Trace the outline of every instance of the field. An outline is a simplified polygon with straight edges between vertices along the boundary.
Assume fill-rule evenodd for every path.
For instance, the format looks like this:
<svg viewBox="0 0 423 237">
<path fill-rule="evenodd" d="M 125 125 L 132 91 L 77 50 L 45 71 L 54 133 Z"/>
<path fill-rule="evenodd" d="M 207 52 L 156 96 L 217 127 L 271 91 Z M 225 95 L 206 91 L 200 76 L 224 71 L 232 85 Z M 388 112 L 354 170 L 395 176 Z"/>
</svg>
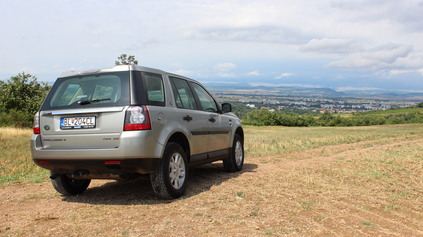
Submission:
<svg viewBox="0 0 423 237">
<path fill-rule="evenodd" d="M 0 129 L 0 236 L 211 236 L 416 236 L 423 236 L 423 124 L 366 127 L 324 128 L 246 127 L 246 161 L 243 171 L 239 173 L 225 173 L 220 162 L 192 169 L 187 195 L 172 202 L 155 198 L 147 178 L 128 182 L 102 181 L 93 181 L 86 193 L 73 197 L 63 197 L 55 192 L 48 181 L 48 174 L 31 163 L 29 149 L 30 130 Z"/>
</svg>

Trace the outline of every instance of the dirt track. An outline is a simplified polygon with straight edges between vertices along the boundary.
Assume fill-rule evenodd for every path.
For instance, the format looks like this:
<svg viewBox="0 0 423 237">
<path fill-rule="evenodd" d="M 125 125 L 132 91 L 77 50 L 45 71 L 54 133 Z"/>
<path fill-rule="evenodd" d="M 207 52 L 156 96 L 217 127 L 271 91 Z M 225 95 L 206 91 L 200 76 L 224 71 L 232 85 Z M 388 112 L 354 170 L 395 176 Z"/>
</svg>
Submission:
<svg viewBox="0 0 423 237">
<path fill-rule="evenodd" d="M 360 167 L 366 167 L 369 159 L 394 151 L 413 152 L 421 156 L 423 138 L 415 137 L 406 141 L 397 138 L 368 142 L 339 145 L 263 157 L 247 157 L 243 172 L 235 174 L 223 173 L 221 164 L 214 164 L 193 169 L 187 195 L 180 199 L 172 201 L 165 201 L 156 199 L 147 179 L 121 183 L 113 181 L 93 181 L 86 193 L 73 197 L 63 197 L 56 193 L 48 182 L 37 184 L 28 183 L 8 185 L 0 189 L 0 236 L 105 236 L 249 236 L 282 235 L 305 236 L 315 235 L 338 236 L 423 236 L 423 231 L 422 176 L 410 177 L 400 172 L 395 177 L 395 182 L 388 178 L 361 174 Z M 421 163 L 415 167 L 422 167 Z"/>
</svg>

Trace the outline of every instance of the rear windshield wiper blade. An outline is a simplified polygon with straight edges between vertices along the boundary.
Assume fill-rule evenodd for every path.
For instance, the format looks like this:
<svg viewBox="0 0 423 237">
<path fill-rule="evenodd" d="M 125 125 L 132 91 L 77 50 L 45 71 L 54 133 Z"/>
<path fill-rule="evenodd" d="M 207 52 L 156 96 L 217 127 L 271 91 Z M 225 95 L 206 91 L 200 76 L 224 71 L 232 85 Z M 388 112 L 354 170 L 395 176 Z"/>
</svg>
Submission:
<svg viewBox="0 0 423 237">
<path fill-rule="evenodd" d="M 93 103 L 97 103 L 98 102 L 112 100 L 109 98 L 105 98 L 103 99 L 86 100 L 80 101 L 79 102 L 80 105 L 85 105 Z"/>
</svg>

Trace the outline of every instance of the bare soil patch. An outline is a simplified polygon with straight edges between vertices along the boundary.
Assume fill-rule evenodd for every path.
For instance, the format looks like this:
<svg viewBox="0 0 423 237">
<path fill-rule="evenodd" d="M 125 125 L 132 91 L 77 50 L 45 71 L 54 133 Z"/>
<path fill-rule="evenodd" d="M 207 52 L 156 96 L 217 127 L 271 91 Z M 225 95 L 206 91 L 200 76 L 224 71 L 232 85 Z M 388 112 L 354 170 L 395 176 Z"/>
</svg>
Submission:
<svg viewBox="0 0 423 237">
<path fill-rule="evenodd" d="M 423 138 L 417 136 L 382 138 L 377 140 L 336 145 L 260 157 L 247 157 L 244 169 L 241 173 L 225 173 L 220 163 L 200 167 L 192 170 L 187 196 L 171 201 L 156 199 L 148 179 L 141 179 L 128 182 L 104 181 L 94 180 L 85 194 L 72 197 L 59 196 L 48 182 L 10 184 L 0 188 L 0 235 L 7 236 L 184 236 L 314 236 L 318 235 L 333 236 L 423 236 L 423 162 Z"/>
</svg>

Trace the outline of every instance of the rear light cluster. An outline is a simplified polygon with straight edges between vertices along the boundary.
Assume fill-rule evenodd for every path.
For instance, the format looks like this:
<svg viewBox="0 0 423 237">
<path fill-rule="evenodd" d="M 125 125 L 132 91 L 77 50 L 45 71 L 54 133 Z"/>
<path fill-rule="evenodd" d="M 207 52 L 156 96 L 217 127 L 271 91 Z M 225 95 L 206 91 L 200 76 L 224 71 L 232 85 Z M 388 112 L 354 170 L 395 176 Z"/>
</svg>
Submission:
<svg viewBox="0 0 423 237">
<path fill-rule="evenodd" d="M 109 161 L 104 161 L 104 164 L 109 165 L 120 165 L 121 163 L 121 161 L 118 161 L 113 160 Z"/>
<path fill-rule="evenodd" d="M 127 109 L 125 117 L 124 131 L 139 130 L 149 130 L 151 129 L 151 125 L 148 110 L 146 106 L 131 106 Z"/>
<path fill-rule="evenodd" d="M 40 121 L 39 112 L 37 112 L 34 117 L 33 124 L 33 133 L 36 134 L 40 134 Z"/>
</svg>

